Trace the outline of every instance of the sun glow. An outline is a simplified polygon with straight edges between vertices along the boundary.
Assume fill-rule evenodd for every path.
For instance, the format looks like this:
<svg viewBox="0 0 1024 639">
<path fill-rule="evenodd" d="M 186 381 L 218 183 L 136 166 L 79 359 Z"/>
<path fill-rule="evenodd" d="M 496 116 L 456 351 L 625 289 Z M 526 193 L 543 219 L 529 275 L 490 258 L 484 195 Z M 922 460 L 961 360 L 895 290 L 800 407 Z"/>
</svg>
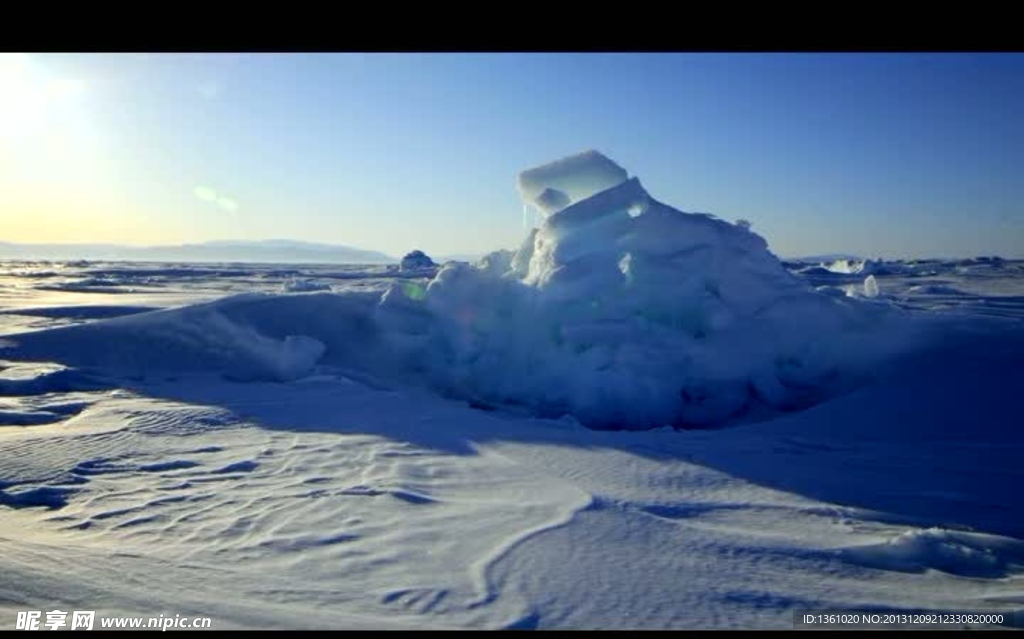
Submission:
<svg viewBox="0 0 1024 639">
<path fill-rule="evenodd" d="M 83 81 L 72 78 L 51 77 L 36 65 L 30 56 L 23 54 L 0 54 L 0 162 L 9 177 L 16 175 L 21 180 L 45 177 L 51 179 L 56 175 L 67 177 L 82 176 L 95 166 L 95 148 L 89 128 L 85 122 L 81 100 L 87 88 Z"/>
</svg>

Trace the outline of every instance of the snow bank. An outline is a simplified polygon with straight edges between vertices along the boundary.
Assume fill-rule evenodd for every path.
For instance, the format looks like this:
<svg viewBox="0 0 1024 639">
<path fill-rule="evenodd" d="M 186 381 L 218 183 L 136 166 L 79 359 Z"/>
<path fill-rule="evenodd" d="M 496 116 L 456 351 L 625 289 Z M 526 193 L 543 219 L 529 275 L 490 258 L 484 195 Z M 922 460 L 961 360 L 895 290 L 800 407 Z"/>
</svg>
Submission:
<svg viewBox="0 0 1024 639">
<path fill-rule="evenodd" d="M 359 308 L 359 297 L 311 293 L 298 296 L 240 295 L 208 303 L 100 321 L 91 324 L 63 327 L 8 337 L 11 344 L 3 350 L 21 360 L 53 361 L 137 379 L 144 379 L 186 371 L 219 371 L 232 379 L 286 381 L 307 375 L 328 347 L 309 333 L 326 335 L 353 330 L 344 317 L 351 308 Z M 323 304 L 323 297 L 329 297 L 335 304 Z"/>
<path fill-rule="evenodd" d="M 295 379 L 319 362 L 341 365 L 390 380 L 427 385 L 446 394 L 484 405 L 515 404 L 547 417 L 571 414 L 587 425 L 605 428 L 695 427 L 728 423 L 807 406 L 862 382 L 878 359 L 910 346 L 917 329 L 890 307 L 822 294 L 784 268 L 763 239 L 746 225 L 731 224 L 708 215 L 683 213 L 652 198 L 634 176 L 593 150 L 521 172 L 517 183 L 525 201 L 540 207 L 547 215 L 516 251 L 491 253 L 475 265 L 450 261 L 424 287 L 413 281 L 394 282 L 385 293 L 234 298 L 207 305 L 47 332 L 62 337 L 21 336 L 22 351 L 97 364 L 128 363 L 140 370 L 181 366 L 220 369 L 237 378 Z"/>
<path fill-rule="evenodd" d="M 878 544 L 843 549 L 840 554 L 849 561 L 876 568 L 906 572 L 922 572 L 929 569 L 933 569 L 960 576 L 997 578 L 1008 576 L 1012 567 L 1024 565 L 1024 543 L 1014 539 L 981 533 L 950 530 L 934 527 L 926 529 L 912 529 Z"/>
</svg>

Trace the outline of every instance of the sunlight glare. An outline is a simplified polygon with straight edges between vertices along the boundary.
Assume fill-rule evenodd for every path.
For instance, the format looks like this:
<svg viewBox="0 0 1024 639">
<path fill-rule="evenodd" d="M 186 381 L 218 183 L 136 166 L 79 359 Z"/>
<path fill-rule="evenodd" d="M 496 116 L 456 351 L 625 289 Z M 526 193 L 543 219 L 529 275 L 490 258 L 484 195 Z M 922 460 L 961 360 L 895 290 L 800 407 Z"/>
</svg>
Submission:
<svg viewBox="0 0 1024 639">
<path fill-rule="evenodd" d="M 48 77 L 27 53 L 0 54 L 0 135 L 0 160 L 5 164 L 5 171 L 16 171 L 22 180 L 34 180 L 46 175 L 50 180 L 59 175 L 77 181 L 86 178 L 98 165 L 92 133 L 83 121 L 79 99 L 86 90 L 85 82 L 74 78 Z"/>
<path fill-rule="evenodd" d="M 199 199 L 206 202 L 215 202 L 218 197 L 216 190 L 205 186 L 196 186 L 193 191 L 195 196 Z"/>
<path fill-rule="evenodd" d="M 238 205 L 233 199 L 221 196 L 217 200 L 217 204 L 222 208 L 229 211 L 234 211 L 238 209 Z"/>
</svg>

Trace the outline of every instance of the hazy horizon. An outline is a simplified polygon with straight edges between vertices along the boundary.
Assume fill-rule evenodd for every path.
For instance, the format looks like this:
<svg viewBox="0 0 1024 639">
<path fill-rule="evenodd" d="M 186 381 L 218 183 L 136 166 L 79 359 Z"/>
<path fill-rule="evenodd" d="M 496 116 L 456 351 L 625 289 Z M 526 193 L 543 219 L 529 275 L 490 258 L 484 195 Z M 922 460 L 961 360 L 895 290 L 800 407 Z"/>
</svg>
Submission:
<svg viewBox="0 0 1024 639">
<path fill-rule="evenodd" d="M 209 249 L 220 247 L 244 250 L 254 250 L 259 248 L 319 252 L 332 250 L 378 254 L 388 262 L 399 262 L 404 255 L 419 248 L 415 247 L 396 255 L 366 247 L 280 238 L 269 238 L 253 240 L 214 240 L 177 244 L 128 244 L 101 242 L 10 242 L 0 239 L 0 261 L 29 259 L 56 260 L 72 259 L 126 261 L 152 261 L 152 257 L 126 254 L 110 257 L 92 257 L 87 253 L 77 254 L 71 250 L 84 248 L 134 251 L 155 251 L 196 248 Z M 800 259 L 807 260 L 819 259 L 826 261 L 836 259 L 891 260 L 940 259 L 962 260 L 982 257 L 998 257 L 1011 260 L 1019 260 L 1024 258 L 990 253 L 964 254 L 940 254 L 911 257 L 893 254 L 865 253 L 858 254 L 846 251 L 824 251 L 795 254 L 778 254 L 773 251 L 779 259 L 786 260 Z M 13 256 L 3 255 L 3 246 L 24 248 L 31 247 L 53 251 L 68 250 L 57 257 L 36 257 L 28 253 Z M 474 260 L 481 258 L 489 252 L 459 252 L 441 253 L 424 250 L 427 255 L 441 262 L 449 260 Z M 211 259 L 189 259 L 180 257 L 173 258 L 174 262 L 209 262 Z M 332 260 L 327 263 L 383 263 L 384 259 L 370 262 Z M 287 259 L 268 259 L 253 260 L 253 262 L 288 263 Z M 514 247 L 497 247 L 493 250 L 514 250 Z M 282 246 L 271 246 L 280 242 Z M 227 259 L 221 261 L 238 261 Z"/>
<path fill-rule="evenodd" d="M 518 246 L 528 226 L 513 182 L 519 169 L 593 147 L 617 161 L 663 201 L 684 211 L 709 212 L 725 220 L 748 219 L 779 256 L 843 253 L 894 258 L 998 256 L 1024 258 L 1023 184 L 1015 173 L 1024 158 L 1024 54 L 162 54 L 0 54 L 0 152 L 0 202 L 5 220 L 0 239 L 18 243 L 164 245 L 275 238 L 343 245 L 400 256 L 417 247 L 431 254 L 477 254 Z"/>
</svg>

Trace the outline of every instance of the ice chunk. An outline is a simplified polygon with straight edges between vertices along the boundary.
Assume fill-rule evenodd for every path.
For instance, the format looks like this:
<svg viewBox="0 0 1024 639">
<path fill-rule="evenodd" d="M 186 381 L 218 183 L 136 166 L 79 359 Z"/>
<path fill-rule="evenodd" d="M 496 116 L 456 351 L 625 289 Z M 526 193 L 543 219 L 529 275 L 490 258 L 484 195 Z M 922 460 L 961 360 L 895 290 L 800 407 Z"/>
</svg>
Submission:
<svg viewBox="0 0 1024 639">
<path fill-rule="evenodd" d="M 879 294 L 879 287 L 875 278 L 874 275 L 868 275 L 863 282 L 864 296 L 871 298 L 876 298 Z"/>
<path fill-rule="evenodd" d="M 606 216 L 616 216 L 621 219 L 628 215 L 628 211 L 635 206 L 644 206 L 650 197 L 640 184 L 638 178 L 633 178 L 601 191 L 560 211 L 548 218 L 548 222 L 555 228 L 580 227 Z"/>
<path fill-rule="evenodd" d="M 832 273 L 848 275 L 882 275 L 903 273 L 908 270 L 905 266 L 894 262 L 885 262 L 880 259 L 876 260 L 864 259 L 839 259 L 823 265 L 825 269 Z"/>
<path fill-rule="evenodd" d="M 545 188 L 537 197 L 533 202 L 546 213 L 552 213 L 569 206 L 572 202 L 566 193 L 557 189 Z"/>
<path fill-rule="evenodd" d="M 510 264 L 511 274 L 517 277 L 522 278 L 527 275 L 535 246 L 537 233 L 537 229 L 533 228 L 529 232 L 513 256 Z"/>
<path fill-rule="evenodd" d="M 402 258 L 400 266 L 402 271 L 430 268 L 436 266 L 435 262 L 423 252 L 419 250 L 413 250 Z"/>
<path fill-rule="evenodd" d="M 547 216 L 602 191 L 613 187 L 627 180 L 629 176 L 625 169 L 595 150 L 589 150 L 521 172 L 518 177 L 518 189 L 524 201 L 535 206 Z"/>
<path fill-rule="evenodd" d="M 484 271 L 496 275 L 502 275 L 512 268 L 512 259 L 515 255 L 513 251 L 503 249 L 486 254 L 476 262 L 475 266 Z"/>
</svg>

